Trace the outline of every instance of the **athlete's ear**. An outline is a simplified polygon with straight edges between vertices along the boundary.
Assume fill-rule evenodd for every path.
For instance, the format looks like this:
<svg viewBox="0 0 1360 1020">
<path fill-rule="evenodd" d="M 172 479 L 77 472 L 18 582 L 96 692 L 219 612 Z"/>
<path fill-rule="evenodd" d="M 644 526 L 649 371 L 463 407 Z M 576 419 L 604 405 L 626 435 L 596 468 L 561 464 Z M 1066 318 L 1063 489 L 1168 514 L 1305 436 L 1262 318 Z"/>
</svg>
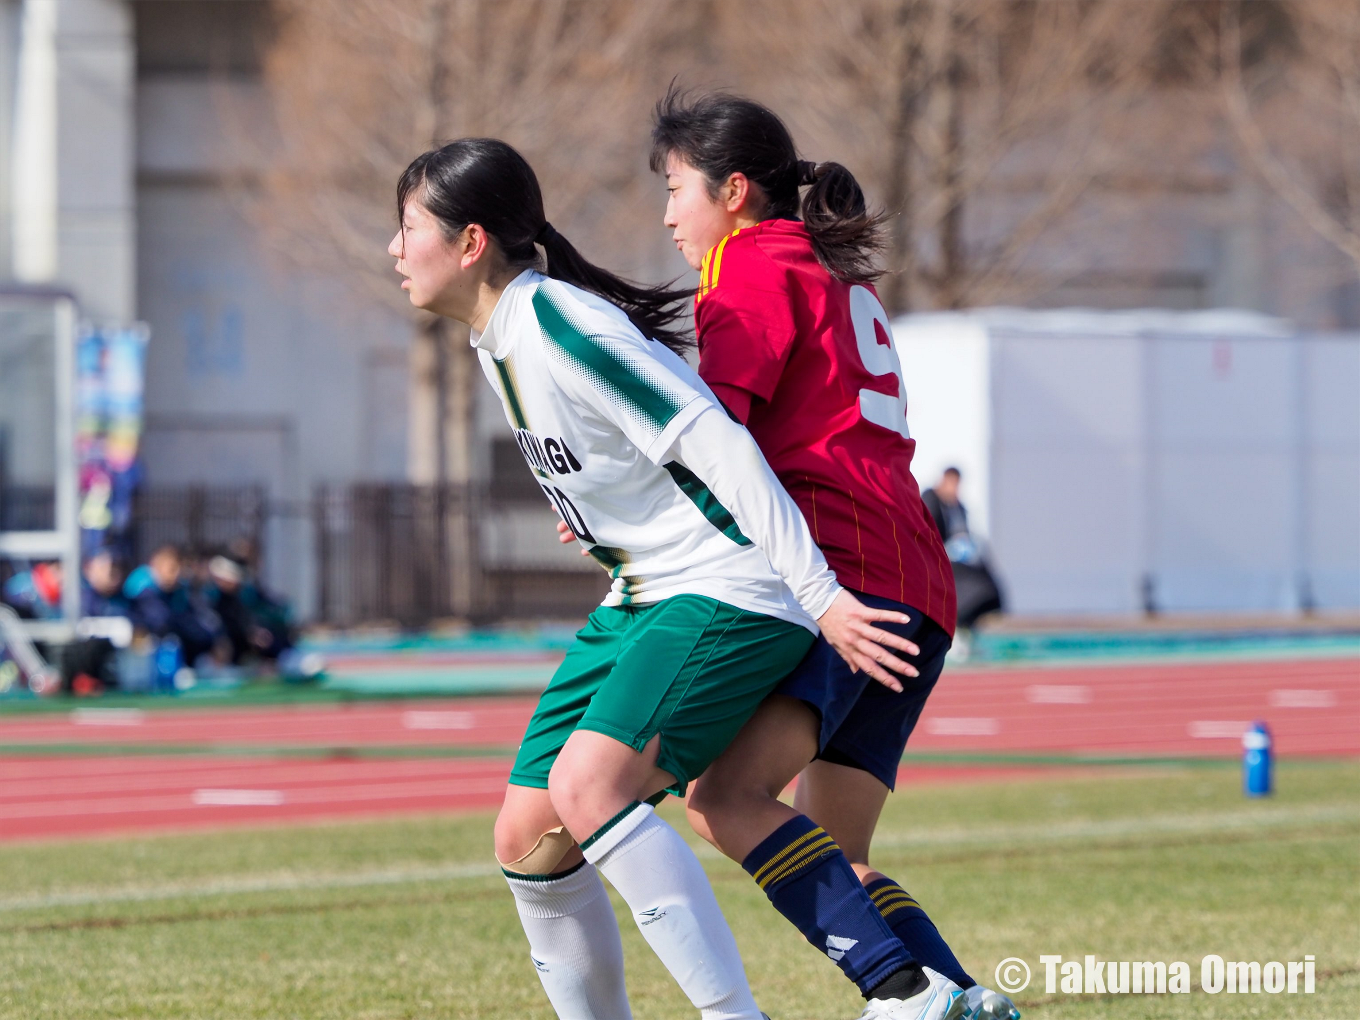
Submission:
<svg viewBox="0 0 1360 1020">
<path fill-rule="evenodd" d="M 459 237 L 454 243 L 455 249 L 460 258 L 460 264 L 463 269 L 469 268 L 482 258 L 490 245 L 490 236 L 479 224 L 474 223 L 467 226 Z"/>
<path fill-rule="evenodd" d="M 752 194 L 752 189 L 749 179 L 742 172 L 737 172 L 730 175 L 719 189 L 718 200 L 730 214 L 742 211 L 749 204 Z"/>
</svg>

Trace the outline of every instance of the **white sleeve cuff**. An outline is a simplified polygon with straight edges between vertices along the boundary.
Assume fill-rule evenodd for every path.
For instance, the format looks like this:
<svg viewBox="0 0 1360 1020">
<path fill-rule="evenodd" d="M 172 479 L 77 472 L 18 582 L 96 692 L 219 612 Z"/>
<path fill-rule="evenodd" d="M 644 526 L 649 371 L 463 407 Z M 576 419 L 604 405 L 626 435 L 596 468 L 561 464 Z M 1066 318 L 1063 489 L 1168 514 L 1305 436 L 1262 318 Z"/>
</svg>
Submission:
<svg viewBox="0 0 1360 1020">
<path fill-rule="evenodd" d="M 674 457 L 673 448 L 682 432 L 700 415 L 710 409 L 722 411 L 713 405 L 701 394 L 697 394 L 673 416 L 656 438 L 647 444 L 641 451 L 651 462 L 659 466 Z"/>
</svg>

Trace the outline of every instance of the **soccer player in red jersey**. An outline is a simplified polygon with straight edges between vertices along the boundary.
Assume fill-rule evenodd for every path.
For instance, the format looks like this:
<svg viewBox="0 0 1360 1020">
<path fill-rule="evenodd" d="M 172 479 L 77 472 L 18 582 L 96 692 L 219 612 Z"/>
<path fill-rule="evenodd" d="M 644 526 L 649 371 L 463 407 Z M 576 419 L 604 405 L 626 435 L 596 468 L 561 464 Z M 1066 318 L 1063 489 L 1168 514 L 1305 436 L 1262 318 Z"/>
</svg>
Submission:
<svg viewBox="0 0 1360 1020">
<path fill-rule="evenodd" d="M 910 470 L 915 445 L 908 428 L 906 390 L 887 315 L 874 289 L 880 227 L 851 172 L 838 164 L 800 162 L 790 133 L 775 114 L 755 102 L 722 93 L 689 97 L 673 88 L 657 106 L 651 167 L 666 174 L 669 197 L 665 221 L 686 261 L 701 273 L 694 311 L 701 375 L 734 416 L 748 427 L 776 474 L 800 507 L 838 580 L 871 606 L 905 612 L 913 622 L 889 627 L 918 646 L 907 669 L 888 672 L 889 656 L 854 671 L 821 640 L 696 785 L 688 803 L 695 829 L 748 870 L 783 914 L 855 981 L 870 1004 L 864 1016 L 915 1020 L 938 1016 L 1009 1020 L 1019 1015 L 1007 998 L 975 985 L 915 899 L 868 863 L 868 846 L 906 743 L 942 667 L 955 625 L 955 593 L 949 561 Z M 801 773 L 793 809 L 776 799 L 788 782 Z M 872 903 L 879 932 L 864 918 L 864 901 Z"/>
</svg>

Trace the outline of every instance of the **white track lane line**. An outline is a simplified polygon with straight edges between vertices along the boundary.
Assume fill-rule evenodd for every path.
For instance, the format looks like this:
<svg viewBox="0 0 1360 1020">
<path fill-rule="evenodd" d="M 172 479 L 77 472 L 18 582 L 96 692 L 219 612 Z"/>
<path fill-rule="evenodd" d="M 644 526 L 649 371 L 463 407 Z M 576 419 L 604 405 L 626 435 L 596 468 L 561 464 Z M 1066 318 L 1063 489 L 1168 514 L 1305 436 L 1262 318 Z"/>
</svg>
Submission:
<svg viewBox="0 0 1360 1020">
<path fill-rule="evenodd" d="M 447 798 L 452 802 L 458 799 L 500 792 L 506 788 L 505 778 L 486 781 L 460 782 L 444 780 L 432 782 L 382 783 L 305 788 L 287 791 L 287 804 L 294 807 L 379 801 L 392 802 L 424 798 Z M 191 789 L 175 793 L 153 796 L 84 800 L 50 803 L 31 803 L 0 805 L 0 821 L 22 819 L 70 817 L 80 815 L 102 816 L 137 813 L 202 812 L 213 806 L 194 804 Z"/>
<path fill-rule="evenodd" d="M 435 882 L 486 877 L 500 873 L 500 868 L 492 864 L 460 864 L 440 866 L 388 869 L 341 874 L 299 875 L 287 873 L 217 879 L 202 883 L 166 883 L 153 886 L 132 886 L 110 889 L 87 889 L 38 895 L 0 898 L 0 911 L 15 911 L 55 907 L 150 901 L 268 892 L 367 887 L 411 883 Z"/>
<path fill-rule="evenodd" d="M 0 789 L 0 805 L 40 799 L 65 799 L 102 794 L 151 794 L 188 788 L 226 785 L 267 787 L 322 786 L 342 782 L 389 781 L 407 779 L 456 781 L 509 775 L 510 762 L 475 769 L 439 768 L 422 759 L 405 759 L 406 767 L 367 768 L 323 762 L 305 766 L 224 766 L 174 769 L 160 774 L 140 773 L 133 778 L 126 775 L 65 777 L 58 779 L 31 779 L 8 789 Z"/>
<path fill-rule="evenodd" d="M 140 754 L 129 756 L 80 755 L 57 757 L 42 755 L 26 756 L 21 759 L 0 756 L 0 799 L 4 796 L 5 787 L 19 781 L 48 781 L 57 782 L 87 778 L 93 768 L 103 777 L 123 777 L 137 783 L 143 778 L 168 772 L 185 775 L 211 770 L 257 769 L 306 765 L 330 768 L 353 768 L 394 762 L 443 762 L 450 770 L 491 771 L 503 763 L 508 766 L 512 756 L 471 754 L 443 757 L 382 758 L 302 757 L 282 757 L 239 755 L 221 755 L 165 756 L 153 754 Z"/>
<path fill-rule="evenodd" d="M 1259 827 L 1276 827 L 1311 824 L 1347 824 L 1360 822 L 1360 805 L 1328 805 L 1296 808 L 1281 808 L 1217 813 L 1206 815 L 1165 815 L 1103 821 L 1063 822 L 988 827 L 968 830 L 952 829 L 913 832 L 880 829 L 873 839 L 873 848 L 921 846 L 977 845 L 1061 842 L 1086 839 L 1135 837 L 1157 834 L 1206 834 Z"/>
</svg>

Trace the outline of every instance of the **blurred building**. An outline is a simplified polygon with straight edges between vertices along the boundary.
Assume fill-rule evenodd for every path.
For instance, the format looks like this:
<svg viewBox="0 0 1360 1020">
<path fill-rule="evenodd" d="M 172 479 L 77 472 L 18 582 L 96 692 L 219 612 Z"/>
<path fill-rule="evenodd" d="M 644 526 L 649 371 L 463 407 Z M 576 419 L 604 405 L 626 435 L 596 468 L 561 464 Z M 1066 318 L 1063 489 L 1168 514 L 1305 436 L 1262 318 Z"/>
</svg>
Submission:
<svg viewBox="0 0 1360 1020">
<path fill-rule="evenodd" d="M 265 539 L 271 580 L 299 600 L 305 616 L 318 604 L 312 493 L 320 483 L 430 481 L 442 474 L 431 458 L 440 445 L 432 428 L 435 376 L 412 340 L 412 327 L 343 280 L 318 278 L 271 251 L 242 199 L 262 164 L 235 144 L 243 132 L 228 119 L 246 117 L 261 152 L 268 149 L 270 118 L 260 59 L 271 40 L 268 0 L 0 0 L 0 277 L 68 286 L 91 318 L 150 325 L 144 456 L 147 485 L 161 490 L 188 486 L 260 487 L 269 501 Z M 1093 231 L 1080 239 L 1085 274 L 1070 273 L 1071 237 L 1055 240 L 1050 263 L 1062 283 L 1036 290 L 1035 304 L 1105 307 L 1246 308 L 1291 318 L 1306 327 L 1360 325 L 1360 292 L 1345 274 L 1319 288 L 1309 267 L 1330 257 L 1319 241 L 1305 252 L 1274 244 L 1274 224 L 1288 214 L 1227 157 L 1208 174 L 1191 175 L 1137 199 L 1146 209 L 1138 245 L 1119 232 Z M 477 401 L 471 475 L 505 488 L 527 481 L 494 398 Z M 560 566 L 566 553 L 531 537 L 543 522 L 533 514 L 481 541 L 515 555 Z M 987 202 L 1024 201 L 997 194 Z"/>
<path fill-rule="evenodd" d="M 0 275 L 69 285 L 91 319 L 146 320 L 151 328 L 144 455 L 150 487 L 263 485 L 272 503 L 267 539 L 274 582 L 300 597 L 311 589 L 305 499 L 319 480 L 405 479 L 409 326 L 351 295 L 345 284 L 279 271 L 234 196 L 253 170 L 224 146 L 223 116 L 259 102 L 259 53 L 269 34 L 266 2 L 129 2 L 122 0 L 6 0 L 0 6 L 0 126 L 5 205 L 0 220 Z"/>
</svg>

